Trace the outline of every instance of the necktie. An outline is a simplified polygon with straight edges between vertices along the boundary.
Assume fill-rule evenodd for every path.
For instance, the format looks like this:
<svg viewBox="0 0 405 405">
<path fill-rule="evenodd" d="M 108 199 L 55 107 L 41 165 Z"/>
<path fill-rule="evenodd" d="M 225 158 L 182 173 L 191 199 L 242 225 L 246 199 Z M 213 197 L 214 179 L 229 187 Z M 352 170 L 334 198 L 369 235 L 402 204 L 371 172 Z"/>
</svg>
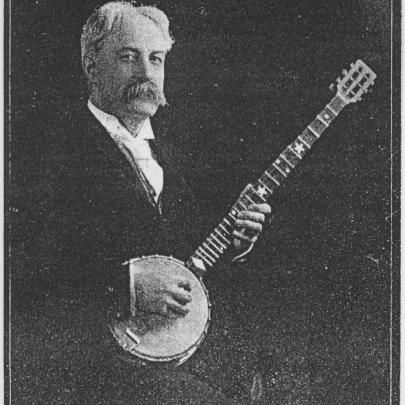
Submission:
<svg viewBox="0 0 405 405">
<path fill-rule="evenodd" d="M 152 154 L 150 146 L 148 140 L 144 139 L 134 138 L 125 146 L 129 149 L 132 159 L 137 167 L 143 174 L 153 189 L 155 193 L 155 200 L 156 202 L 163 188 L 163 170 L 154 158 Z"/>
</svg>

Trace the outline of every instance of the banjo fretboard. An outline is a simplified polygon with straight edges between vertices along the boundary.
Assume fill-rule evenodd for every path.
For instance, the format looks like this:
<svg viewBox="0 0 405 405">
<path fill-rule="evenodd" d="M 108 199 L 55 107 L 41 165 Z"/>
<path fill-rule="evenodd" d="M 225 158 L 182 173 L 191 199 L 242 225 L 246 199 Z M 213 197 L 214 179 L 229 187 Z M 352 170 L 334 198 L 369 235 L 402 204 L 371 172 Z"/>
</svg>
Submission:
<svg viewBox="0 0 405 405">
<path fill-rule="evenodd" d="M 239 213 L 247 209 L 250 204 L 267 202 L 278 186 L 280 186 L 324 132 L 347 104 L 360 100 L 362 95 L 373 82 L 376 76 L 362 61 L 357 61 L 349 72 L 344 70 L 345 78 L 338 80 L 338 91 L 336 95 L 294 141 L 286 147 L 272 164 L 251 187 L 244 196 L 239 199 L 232 207 L 230 211 L 187 261 L 185 265 L 195 272 L 202 274 L 207 267 L 213 267 L 233 242 L 232 234 L 235 228 L 235 221 Z"/>
</svg>

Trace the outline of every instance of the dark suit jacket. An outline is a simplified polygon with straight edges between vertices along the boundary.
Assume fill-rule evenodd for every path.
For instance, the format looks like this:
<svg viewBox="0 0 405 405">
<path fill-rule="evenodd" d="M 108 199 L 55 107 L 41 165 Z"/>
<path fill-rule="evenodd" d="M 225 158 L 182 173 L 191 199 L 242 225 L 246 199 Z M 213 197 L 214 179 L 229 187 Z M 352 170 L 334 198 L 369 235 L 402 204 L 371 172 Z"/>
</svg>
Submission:
<svg viewBox="0 0 405 405">
<path fill-rule="evenodd" d="M 179 163 L 172 149 L 161 134 L 156 140 L 150 141 L 154 155 L 164 170 L 164 187 L 158 205 L 149 195 L 141 179 L 104 128 L 84 105 L 80 110 L 68 116 L 59 139 L 61 147 L 56 155 L 55 166 L 51 171 L 54 175 L 54 193 L 49 213 L 54 233 L 51 249 L 59 271 L 52 274 L 51 278 L 57 276 L 57 283 L 65 282 L 68 287 L 77 286 L 93 293 L 93 300 L 100 303 L 98 317 L 103 320 L 107 315 L 107 307 L 117 302 L 110 302 L 108 293 L 113 287 L 114 298 L 119 297 L 120 310 L 128 306 L 128 287 L 127 268 L 121 264 L 131 258 L 154 254 L 171 255 L 184 261 L 202 241 L 201 222 L 197 204 L 191 191 L 184 180 Z"/>
<path fill-rule="evenodd" d="M 142 182 L 110 136 L 89 111 L 85 108 L 81 116 L 72 117 L 73 121 L 65 128 L 64 155 L 57 165 L 62 169 L 59 173 L 60 182 L 57 186 L 57 200 L 58 214 L 63 236 L 63 249 L 70 259 L 77 261 L 87 267 L 88 262 L 94 260 L 99 263 L 118 262 L 137 256 L 157 253 L 175 256 L 184 260 L 199 243 L 199 226 L 198 207 L 191 192 L 183 178 L 178 162 L 174 161 L 173 149 L 161 137 L 151 142 L 154 154 L 164 170 L 164 188 L 160 198 L 161 212 L 148 195 Z"/>
<path fill-rule="evenodd" d="M 66 369 L 74 369 L 81 365 L 87 372 L 76 371 L 78 376 L 83 376 L 95 368 L 90 363 L 100 352 L 92 350 L 97 346 L 102 349 L 103 341 L 109 333 L 107 327 L 107 310 L 110 303 L 106 294 L 112 281 L 127 270 L 121 263 L 131 258 L 152 254 L 172 255 L 182 260 L 186 259 L 201 242 L 198 206 L 182 175 L 180 167 L 172 149 L 161 134 L 152 144 L 153 151 L 164 170 L 165 185 L 161 197 L 161 214 L 156 204 L 152 204 L 142 183 L 127 160 L 106 131 L 83 103 L 76 109 L 58 114 L 54 121 L 40 127 L 39 135 L 50 141 L 43 155 L 41 180 L 31 194 L 31 213 L 26 215 L 34 221 L 29 241 L 31 247 L 18 282 L 13 277 L 13 308 L 16 314 L 13 325 L 22 333 L 21 340 L 30 347 L 29 340 L 34 328 L 38 327 L 37 336 L 42 336 L 41 341 L 49 343 L 47 348 L 32 343 L 43 354 L 34 357 L 36 362 L 51 357 L 64 361 L 71 359 L 71 367 L 65 364 Z M 128 283 L 124 289 L 124 294 L 128 296 Z M 50 360 L 44 364 L 54 363 Z"/>
<path fill-rule="evenodd" d="M 120 263 L 131 258 L 152 254 L 172 255 L 184 261 L 207 235 L 194 197 L 183 177 L 179 160 L 160 132 L 151 147 L 164 171 L 164 189 L 161 196 L 161 212 L 148 196 L 142 182 L 110 136 L 83 104 L 77 110 L 57 116 L 58 124 L 49 126 L 48 139 L 53 140 L 47 153 L 51 157 L 46 165 L 46 181 L 40 192 L 42 196 L 37 222 L 45 224 L 35 237 L 35 260 L 32 280 L 20 291 L 32 291 L 33 299 L 22 298 L 27 304 L 13 320 L 25 348 L 15 356 L 23 356 L 23 363 L 32 365 L 39 382 L 46 378 L 49 386 L 44 402 L 67 402 L 66 398 L 92 398 L 96 398 L 94 390 L 104 386 L 106 394 L 111 395 L 111 384 L 117 384 L 123 391 L 134 392 L 133 384 L 125 379 L 133 373 L 132 367 L 126 368 L 118 358 L 110 355 L 116 346 L 107 330 L 108 308 L 111 303 L 108 292 L 111 285 L 128 299 L 128 284 L 114 283 L 127 269 Z M 226 347 L 231 347 L 223 320 L 215 333 L 215 318 L 219 312 L 215 312 L 206 346 L 219 348 L 211 357 L 218 369 L 225 369 L 218 360 Z M 226 304 L 213 302 L 215 307 L 226 309 Z M 220 333 L 224 342 L 218 343 Z M 199 362 L 198 354 L 192 358 Z M 40 378 L 42 371 L 47 375 Z"/>
</svg>

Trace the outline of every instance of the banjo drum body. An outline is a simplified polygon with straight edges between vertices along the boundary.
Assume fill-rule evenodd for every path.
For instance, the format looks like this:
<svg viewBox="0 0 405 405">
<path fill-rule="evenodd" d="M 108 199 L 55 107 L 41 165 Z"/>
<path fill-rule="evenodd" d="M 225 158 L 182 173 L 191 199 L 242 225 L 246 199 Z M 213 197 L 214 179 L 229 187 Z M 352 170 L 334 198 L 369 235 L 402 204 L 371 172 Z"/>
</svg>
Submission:
<svg viewBox="0 0 405 405">
<path fill-rule="evenodd" d="M 201 280 L 180 261 L 171 257 L 155 255 L 128 260 L 129 271 L 140 271 L 150 273 L 151 277 L 169 275 L 181 276 L 188 279 L 191 285 L 192 301 L 188 304 L 189 312 L 185 316 L 175 317 L 170 317 L 157 314 L 136 311 L 136 315 L 124 320 L 115 320 L 110 323 L 110 330 L 121 347 L 133 357 L 149 362 L 181 364 L 189 358 L 199 346 L 207 332 L 210 319 L 210 305 L 207 291 Z"/>
</svg>

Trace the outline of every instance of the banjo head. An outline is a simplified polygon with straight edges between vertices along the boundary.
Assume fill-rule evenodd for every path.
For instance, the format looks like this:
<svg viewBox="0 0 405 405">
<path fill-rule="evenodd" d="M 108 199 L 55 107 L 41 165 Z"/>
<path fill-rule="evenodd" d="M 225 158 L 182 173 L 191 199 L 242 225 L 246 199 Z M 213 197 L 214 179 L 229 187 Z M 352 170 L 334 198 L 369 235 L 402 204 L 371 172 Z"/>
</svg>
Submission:
<svg viewBox="0 0 405 405">
<path fill-rule="evenodd" d="M 136 316 L 125 320 L 117 320 L 110 325 L 110 329 L 121 347 L 130 354 L 143 360 L 154 362 L 176 362 L 180 364 L 193 354 L 203 339 L 207 331 L 210 318 L 210 306 L 207 292 L 201 281 L 180 261 L 171 257 L 155 255 L 129 260 L 130 270 L 148 272 L 152 278 L 155 274 L 162 278 L 163 274 L 180 276 L 188 279 L 191 286 L 192 301 L 188 304 L 189 312 L 186 316 L 171 317 L 155 314 L 136 311 Z"/>
</svg>

